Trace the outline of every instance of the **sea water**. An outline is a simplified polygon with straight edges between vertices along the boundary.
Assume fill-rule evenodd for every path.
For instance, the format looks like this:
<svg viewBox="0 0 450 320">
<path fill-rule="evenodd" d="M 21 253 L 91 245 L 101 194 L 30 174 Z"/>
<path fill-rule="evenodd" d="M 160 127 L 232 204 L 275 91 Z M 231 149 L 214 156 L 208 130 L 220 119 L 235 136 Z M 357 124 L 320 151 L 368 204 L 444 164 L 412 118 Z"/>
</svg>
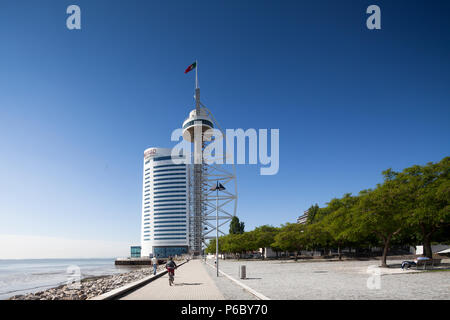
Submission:
<svg viewBox="0 0 450 320">
<path fill-rule="evenodd" d="M 74 272 L 67 269 L 71 266 L 75 266 L 75 269 L 79 268 L 81 274 L 81 278 L 114 274 L 128 272 L 134 268 L 131 266 L 115 266 L 113 258 L 108 259 L 37 259 L 15 260 L 0 260 L 0 301 L 15 295 L 37 292 L 64 284 L 66 284 L 69 279 L 73 279 Z"/>
</svg>

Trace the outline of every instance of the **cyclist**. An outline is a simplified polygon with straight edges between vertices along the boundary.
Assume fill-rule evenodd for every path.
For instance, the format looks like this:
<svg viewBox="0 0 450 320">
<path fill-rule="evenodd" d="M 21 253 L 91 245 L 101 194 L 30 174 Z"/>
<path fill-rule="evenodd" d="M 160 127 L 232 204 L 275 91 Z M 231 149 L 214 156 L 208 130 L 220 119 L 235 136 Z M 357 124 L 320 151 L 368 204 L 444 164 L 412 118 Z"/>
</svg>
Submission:
<svg viewBox="0 0 450 320">
<path fill-rule="evenodd" d="M 174 271 L 177 266 L 175 262 L 174 262 L 172 257 L 170 255 L 166 264 L 166 268 L 168 271 L 170 277 L 170 274 L 173 278 L 174 276 Z"/>
</svg>

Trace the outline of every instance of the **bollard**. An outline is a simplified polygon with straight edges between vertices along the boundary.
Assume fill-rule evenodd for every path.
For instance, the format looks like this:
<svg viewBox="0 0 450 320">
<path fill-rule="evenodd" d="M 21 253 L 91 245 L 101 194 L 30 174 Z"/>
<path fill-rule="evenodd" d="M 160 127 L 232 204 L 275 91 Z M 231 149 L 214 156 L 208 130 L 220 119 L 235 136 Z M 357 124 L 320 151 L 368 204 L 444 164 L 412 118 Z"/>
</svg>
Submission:
<svg viewBox="0 0 450 320">
<path fill-rule="evenodd" d="M 246 279 L 246 266 L 244 265 L 243 264 L 240 268 L 240 279 Z"/>
</svg>

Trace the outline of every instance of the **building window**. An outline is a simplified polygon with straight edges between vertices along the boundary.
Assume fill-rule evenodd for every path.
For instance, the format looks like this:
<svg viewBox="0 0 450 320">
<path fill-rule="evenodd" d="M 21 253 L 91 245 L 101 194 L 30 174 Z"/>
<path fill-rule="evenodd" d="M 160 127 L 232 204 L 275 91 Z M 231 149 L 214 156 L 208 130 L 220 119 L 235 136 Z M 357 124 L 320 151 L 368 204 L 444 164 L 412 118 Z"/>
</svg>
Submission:
<svg viewBox="0 0 450 320">
<path fill-rule="evenodd" d="M 172 168 L 179 167 L 186 167 L 186 165 L 184 164 L 169 164 L 165 165 L 159 165 L 153 166 L 154 169 L 161 168 L 170 168 L 174 167 Z"/>
<path fill-rule="evenodd" d="M 134 258 L 140 258 L 141 256 L 141 247 L 139 246 L 131 246 L 130 249 L 131 257 Z"/>
<path fill-rule="evenodd" d="M 171 237 L 167 238 L 154 238 L 154 240 L 179 240 L 183 239 L 183 240 L 187 238 L 185 237 Z"/>
<path fill-rule="evenodd" d="M 161 161 L 165 160 L 180 159 L 184 159 L 184 156 L 180 155 L 178 156 L 173 157 L 171 156 L 165 156 L 153 158 L 153 161 Z"/>
<path fill-rule="evenodd" d="M 155 174 L 154 177 L 158 177 L 171 176 L 184 176 L 187 174 L 185 173 L 165 173 L 161 174 Z"/>
<path fill-rule="evenodd" d="M 163 185 L 172 185 L 170 184 L 176 185 L 180 185 L 185 187 L 186 183 L 185 181 L 178 181 L 174 182 L 165 182 L 155 183 L 154 186 Z M 155 188 L 155 190 L 159 190 L 161 188 Z M 172 188 L 174 187 L 169 187 Z"/>
<path fill-rule="evenodd" d="M 166 215 L 181 214 L 185 214 L 185 212 L 157 212 L 153 214 L 155 215 L 153 216 Z"/>
<path fill-rule="evenodd" d="M 168 208 L 158 208 L 154 210 L 156 211 L 165 211 L 178 210 L 182 210 L 187 206 L 183 205 L 185 206 L 172 207 Z"/>
<path fill-rule="evenodd" d="M 164 169 L 154 170 L 154 173 L 169 172 L 186 172 L 186 169 L 184 168 L 173 168 L 169 169 Z"/>
<path fill-rule="evenodd" d="M 186 223 L 186 220 L 168 220 L 164 221 L 155 221 L 154 224 L 156 229 L 159 226 L 163 227 L 170 226 L 169 224 L 172 223 Z M 175 217 L 160 217 L 163 219 L 170 219 Z M 186 217 L 182 217 L 180 218 L 184 218 Z"/>
<path fill-rule="evenodd" d="M 190 121 L 183 126 L 183 130 L 184 129 L 192 125 L 194 125 L 199 122 L 201 122 L 201 124 L 204 124 L 210 126 L 212 128 L 213 128 L 213 124 L 209 121 L 204 119 L 196 119 L 198 120 L 194 120 Z"/>
<path fill-rule="evenodd" d="M 155 209 L 156 207 L 160 208 L 158 207 L 176 206 L 185 206 L 186 204 L 186 202 L 175 202 L 171 203 L 166 203 L 156 204 L 154 205 Z M 173 201 L 177 201 L 176 199 L 172 199 L 174 200 L 170 200 Z"/>
<path fill-rule="evenodd" d="M 186 196 L 184 195 L 186 194 L 181 191 L 174 191 L 174 193 L 178 193 L 179 194 L 167 195 L 161 195 L 153 197 L 156 199 L 164 198 L 168 198 L 181 197 Z M 169 192 L 164 192 L 167 193 Z M 156 203 L 156 200 L 155 201 Z"/>
<path fill-rule="evenodd" d="M 155 217 L 154 220 L 161 220 L 168 219 L 182 219 L 187 217 L 185 216 L 170 216 L 166 217 Z M 170 221 L 173 222 L 184 222 L 187 220 L 173 220 L 175 221 Z M 155 222 L 156 225 L 156 221 Z"/>
<path fill-rule="evenodd" d="M 175 228 L 180 227 L 186 228 L 186 224 L 178 224 L 176 225 L 161 225 L 155 226 L 155 229 L 168 228 L 173 228 L 171 227 Z"/>
<path fill-rule="evenodd" d="M 158 257 L 165 258 L 171 256 L 186 254 L 187 252 L 187 247 L 154 247 L 154 254 L 158 256 Z"/>
<path fill-rule="evenodd" d="M 160 200 L 156 200 L 154 201 L 155 203 L 166 202 L 180 201 L 184 201 L 186 200 L 182 198 L 180 199 L 176 199 Z M 179 198 L 183 196 L 181 195 L 176 196 Z"/>
<path fill-rule="evenodd" d="M 183 189 L 181 190 L 175 190 L 167 191 L 154 192 L 154 194 L 160 194 L 174 192 L 174 193 L 179 192 L 186 192 L 186 186 L 184 185 L 180 185 L 182 186 L 177 186 L 161 187 L 155 188 L 155 191 L 157 190 L 170 189 Z"/>
<path fill-rule="evenodd" d="M 185 179 L 184 175 L 183 177 L 166 178 L 162 178 L 154 179 L 155 183 L 157 181 L 162 181 L 177 180 L 185 180 Z"/>
</svg>

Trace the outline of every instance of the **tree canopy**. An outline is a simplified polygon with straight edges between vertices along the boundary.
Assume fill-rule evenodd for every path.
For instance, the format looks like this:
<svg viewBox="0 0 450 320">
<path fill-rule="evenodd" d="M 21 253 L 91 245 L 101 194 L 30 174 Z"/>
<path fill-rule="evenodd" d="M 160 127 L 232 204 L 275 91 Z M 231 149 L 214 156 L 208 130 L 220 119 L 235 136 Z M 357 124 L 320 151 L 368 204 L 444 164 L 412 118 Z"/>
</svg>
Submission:
<svg viewBox="0 0 450 320">
<path fill-rule="evenodd" d="M 219 252 L 239 255 L 245 252 L 257 250 L 262 247 L 264 256 L 264 248 L 271 248 L 276 252 L 284 251 L 295 252 L 296 258 L 302 250 L 313 250 L 317 248 L 337 248 L 341 259 L 341 248 L 350 246 L 359 247 L 371 245 L 383 245 L 382 265 L 386 266 L 387 254 L 392 243 L 403 244 L 424 244 L 424 254 L 432 258 L 431 243 L 437 237 L 444 241 L 450 242 L 450 156 L 436 163 L 429 163 L 423 166 L 415 165 L 398 172 L 388 169 L 382 172 L 383 182 L 372 189 L 363 190 L 357 195 L 345 194 L 340 198 L 331 199 L 323 208 L 315 204 L 309 208 L 306 224 L 287 223 L 278 228 L 268 225 L 260 226 L 249 232 L 244 232 L 244 223 L 234 216 L 230 225 L 230 234 L 219 238 Z M 215 253 L 215 240 L 208 245 L 207 252 Z"/>
<path fill-rule="evenodd" d="M 240 222 L 239 218 L 236 216 L 234 216 L 231 221 L 230 224 L 229 233 L 232 234 L 240 234 L 244 233 L 245 226 L 244 222 Z"/>
</svg>

